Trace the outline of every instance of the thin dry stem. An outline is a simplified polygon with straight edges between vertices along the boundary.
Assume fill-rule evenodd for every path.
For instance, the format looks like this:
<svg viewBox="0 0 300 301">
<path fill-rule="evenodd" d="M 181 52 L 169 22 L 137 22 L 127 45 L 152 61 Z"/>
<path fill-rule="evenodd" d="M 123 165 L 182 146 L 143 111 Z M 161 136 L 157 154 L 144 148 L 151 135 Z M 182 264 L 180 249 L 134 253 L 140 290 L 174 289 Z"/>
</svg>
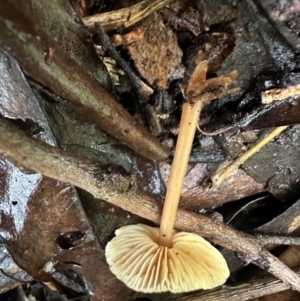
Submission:
<svg viewBox="0 0 300 301">
<path fill-rule="evenodd" d="M 261 93 L 262 103 L 264 104 L 268 104 L 278 100 L 281 100 L 291 96 L 299 95 L 300 93 L 300 84 L 297 85 L 288 87 L 289 88 L 282 88 L 272 89 L 265 91 Z"/>
<path fill-rule="evenodd" d="M 221 289 L 219 288 L 214 290 L 206 291 L 187 296 L 182 297 L 178 300 L 183 301 L 240 301 L 244 301 L 272 294 L 283 291 L 289 289 L 288 285 L 271 276 L 269 276 L 259 279 L 251 280 L 250 282 L 236 286 L 225 286 Z M 300 268 L 298 268 L 294 271 L 299 275 L 300 273 Z"/>
<path fill-rule="evenodd" d="M 299 237 L 283 236 L 270 235 L 260 234 L 256 234 L 255 236 L 259 244 L 264 247 L 266 246 L 267 247 L 274 245 L 289 245 L 300 246 L 300 239 Z"/>
<path fill-rule="evenodd" d="M 257 152 L 265 145 L 275 137 L 285 130 L 288 126 L 282 126 L 276 128 L 253 147 L 244 153 L 230 164 L 223 169 L 219 171 L 211 177 L 214 186 L 220 185 L 225 179 L 225 178 L 235 170 L 239 168 L 247 160 Z"/>
</svg>

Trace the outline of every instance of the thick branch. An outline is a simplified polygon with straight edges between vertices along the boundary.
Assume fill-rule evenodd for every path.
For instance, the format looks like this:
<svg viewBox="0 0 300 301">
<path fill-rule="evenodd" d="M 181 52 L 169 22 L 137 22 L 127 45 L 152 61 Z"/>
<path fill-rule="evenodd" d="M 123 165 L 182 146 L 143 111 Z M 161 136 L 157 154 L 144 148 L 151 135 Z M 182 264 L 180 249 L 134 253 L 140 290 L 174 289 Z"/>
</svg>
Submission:
<svg viewBox="0 0 300 301">
<path fill-rule="evenodd" d="M 34 20 L 27 18 L 21 10 L 22 7 L 14 0 L 1 2 L 0 9 L 0 46 L 8 50 L 19 61 L 25 73 L 42 85 L 45 88 L 49 89 L 62 98 L 68 100 L 81 115 L 115 137 L 120 140 L 140 154 L 148 158 L 160 160 L 167 158 L 170 152 L 133 117 L 102 87 L 94 80 L 70 57 L 69 53 L 54 41 L 51 36 L 35 25 Z M 53 25 L 57 22 L 53 14 Z"/>
<path fill-rule="evenodd" d="M 35 139 L 28 137 L 20 130 L 10 124 L 7 120 L 0 118 L 0 154 L 4 156 L 16 165 L 45 175 L 61 181 L 67 182 L 84 189 L 91 193 L 96 197 L 104 200 L 120 207 L 126 210 L 159 224 L 161 217 L 161 208 L 152 198 L 139 192 L 136 188 L 136 182 L 133 176 L 125 176 L 120 173 L 111 173 L 104 169 L 97 169 L 97 166 L 91 162 L 74 157 L 56 148 Z M 215 222 L 204 216 L 179 209 L 177 215 L 175 227 L 184 231 L 193 232 L 203 236 L 224 247 L 235 251 L 242 254 L 251 263 L 253 263 L 265 269 L 279 279 L 280 279 L 294 289 L 300 291 L 300 279 L 298 275 L 257 243 L 255 237 L 235 230 L 221 223 Z"/>
</svg>

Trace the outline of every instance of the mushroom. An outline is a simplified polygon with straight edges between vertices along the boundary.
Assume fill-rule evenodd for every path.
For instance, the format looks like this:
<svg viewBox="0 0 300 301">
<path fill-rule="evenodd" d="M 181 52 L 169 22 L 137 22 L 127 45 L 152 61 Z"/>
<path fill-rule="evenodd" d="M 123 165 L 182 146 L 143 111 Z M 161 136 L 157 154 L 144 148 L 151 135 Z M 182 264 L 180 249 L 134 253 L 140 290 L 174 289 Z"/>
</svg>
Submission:
<svg viewBox="0 0 300 301">
<path fill-rule="evenodd" d="M 183 104 L 182 114 L 174 157 L 169 179 L 160 228 L 150 227 L 142 224 L 132 225 L 122 227 L 115 232 L 116 236 L 106 245 L 106 258 L 112 272 L 130 288 L 136 291 L 147 293 L 157 293 L 169 291 L 173 293 L 179 293 L 192 291 L 200 289 L 211 289 L 224 283 L 230 274 L 225 260 L 219 251 L 203 238 L 193 233 L 178 232 L 173 229 L 181 191 L 187 167 L 191 149 L 200 113 L 204 104 L 200 95 L 207 86 L 206 75 L 207 65 L 205 61 L 198 64 L 190 80 L 187 90 L 187 97 L 192 99 Z"/>
<path fill-rule="evenodd" d="M 121 227 L 115 232 L 116 236 L 109 242 L 106 248 L 106 258 L 112 272 L 130 288 L 136 291 L 147 293 L 157 293 L 169 291 L 175 293 L 189 292 L 199 289 L 209 289 L 223 284 L 229 276 L 229 271 L 225 260 L 219 251 L 203 238 L 193 233 L 181 232 L 173 232 L 171 239 L 172 247 L 165 246 L 158 243 L 160 232 L 159 228 L 147 226 L 142 224 Z"/>
</svg>

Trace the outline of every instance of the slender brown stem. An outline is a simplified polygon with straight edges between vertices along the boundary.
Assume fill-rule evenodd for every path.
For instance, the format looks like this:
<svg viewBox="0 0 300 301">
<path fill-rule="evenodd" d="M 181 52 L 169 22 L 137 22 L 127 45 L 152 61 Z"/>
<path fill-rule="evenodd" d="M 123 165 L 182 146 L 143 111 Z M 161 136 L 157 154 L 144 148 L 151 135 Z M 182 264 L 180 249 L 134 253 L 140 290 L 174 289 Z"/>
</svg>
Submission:
<svg viewBox="0 0 300 301">
<path fill-rule="evenodd" d="M 193 103 L 188 102 L 183 104 L 181 121 L 180 124 L 180 128 L 173 163 L 171 169 L 167 190 L 160 228 L 160 235 L 158 243 L 166 246 L 171 247 L 173 229 L 176 217 L 180 195 L 187 167 L 193 141 L 200 113 L 203 106 L 201 99 L 199 99 Z"/>
<path fill-rule="evenodd" d="M 165 202 L 163 210 L 161 223 L 160 226 L 160 235 L 158 240 L 158 244 L 172 248 L 172 235 L 181 192 L 191 150 L 192 145 L 201 110 L 206 100 L 201 96 L 201 93 L 206 86 L 207 61 L 200 61 L 196 67 L 190 79 L 186 92 L 191 99 L 183 104 L 180 124 L 179 129 L 179 133 L 172 165 L 168 184 Z"/>
</svg>

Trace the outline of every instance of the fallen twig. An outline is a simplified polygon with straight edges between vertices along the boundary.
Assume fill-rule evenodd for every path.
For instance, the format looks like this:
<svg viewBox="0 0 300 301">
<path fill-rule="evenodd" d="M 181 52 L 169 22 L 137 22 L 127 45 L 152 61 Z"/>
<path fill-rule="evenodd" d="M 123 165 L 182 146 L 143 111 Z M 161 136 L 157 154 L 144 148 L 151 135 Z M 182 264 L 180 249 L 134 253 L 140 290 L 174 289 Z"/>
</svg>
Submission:
<svg viewBox="0 0 300 301">
<path fill-rule="evenodd" d="M 257 152 L 265 145 L 275 137 L 285 130 L 288 126 L 282 126 L 276 128 L 254 146 L 240 156 L 227 166 L 210 177 L 214 186 L 220 185 L 225 179 L 225 178 L 235 170 L 239 168 L 247 160 Z"/>
<path fill-rule="evenodd" d="M 104 30 L 109 31 L 114 30 L 118 28 L 127 28 L 153 13 L 154 12 L 164 7 L 169 3 L 174 0 L 156 0 L 154 1 L 144 0 L 130 7 L 112 11 L 106 13 L 98 14 L 83 18 L 83 23 L 90 29 L 88 30 L 93 30 L 95 22 L 99 22 L 103 26 Z"/>
<path fill-rule="evenodd" d="M 268 104 L 273 102 L 274 101 L 281 100 L 291 96 L 299 95 L 300 93 L 300 84 L 296 85 L 285 88 L 279 88 L 267 90 L 261 93 L 261 97 L 263 105 L 264 104 Z"/>
<path fill-rule="evenodd" d="M 153 198 L 140 192 L 137 187 L 136 179 L 134 175 L 124 175 L 120 172 L 112 173 L 110 169 L 102 168 L 91 161 L 79 159 L 43 142 L 27 136 L 20 130 L 3 118 L 0 118 L 0 154 L 5 157 L 17 166 L 44 174 L 44 175 L 64 182 L 68 182 L 89 192 L 97 198 L 104 200 L 120 207 L 126 210 L 159 224 L 161 217 L 161 207 Z M 278 259 L 257 243 L 256 238 L 251 235 L 240 232 L 218 222 L 214 222 L 210 219 L 202 215 L 179 209 L 175 223 L 175 227 L 183 231 L 193 232 L 205 237 L 217 244 L 242 254 L 248 261 L 266 270 L 295 290 L 300 291 L 300 277 Z"/>
<path fill-rule="evenodd" d="M 98 38 L 100 41 L 100 45 L 104 47 L 104 48 L 107 52 L 120 66 L 126 73 L 134 87 L 135 87 L 142 96 L 150 96 L 154 91 L 139 78 L 138 78 L 129 66 L 127 62 L 125 62 L 116 49 L 111 43 L 109 38 L 103 29 L 100 23 L 95 23 L 95 28 L 98 34 Z"/>
<path fill-rule="evenodd" d="M 257 240 L 257 241 L 261 246 L 268 247 L 274 245 L 291 245 L 300 246 L 300 238 L 298 237 L 282 236 L 270 235 L 260 234 L 256 234 L 255 236 Z"/>
</svg>

